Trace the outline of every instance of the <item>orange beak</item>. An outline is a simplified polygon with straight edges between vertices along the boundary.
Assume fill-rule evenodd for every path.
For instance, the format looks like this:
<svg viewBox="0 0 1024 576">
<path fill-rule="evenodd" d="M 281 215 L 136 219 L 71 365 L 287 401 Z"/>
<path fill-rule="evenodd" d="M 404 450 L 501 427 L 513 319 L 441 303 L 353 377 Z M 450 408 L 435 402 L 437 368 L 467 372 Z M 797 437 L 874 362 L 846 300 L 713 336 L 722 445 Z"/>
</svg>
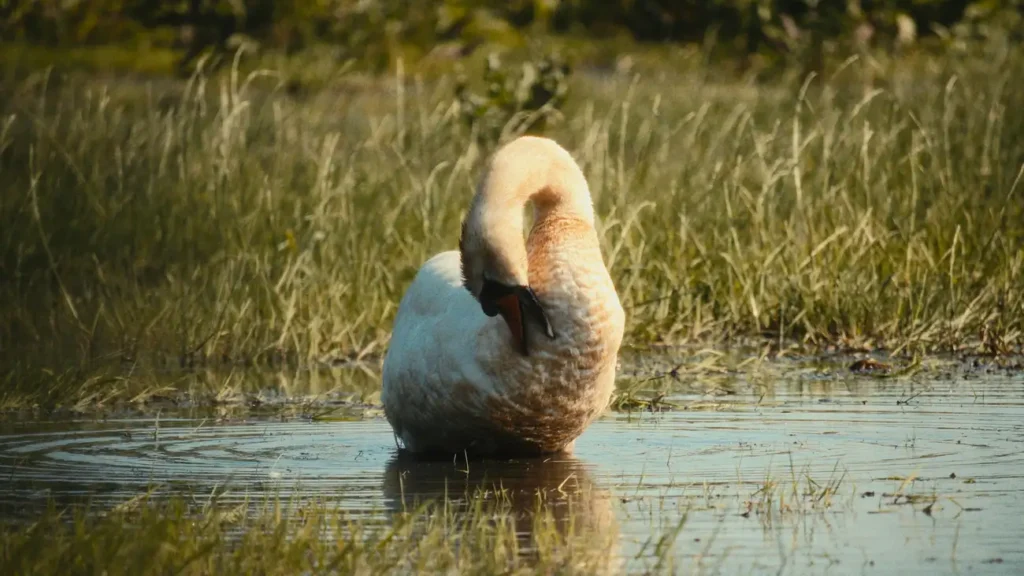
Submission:
<svg viewBox="0 0 1024 576">
<path fill-rule="evenodd" d="M 524 320 L 518 296 L 514 292 L 495 299 L 499 313 L 510 329 L 514 345 L 522 354 L 527 355 L 526 341 Z"/>
</svg>

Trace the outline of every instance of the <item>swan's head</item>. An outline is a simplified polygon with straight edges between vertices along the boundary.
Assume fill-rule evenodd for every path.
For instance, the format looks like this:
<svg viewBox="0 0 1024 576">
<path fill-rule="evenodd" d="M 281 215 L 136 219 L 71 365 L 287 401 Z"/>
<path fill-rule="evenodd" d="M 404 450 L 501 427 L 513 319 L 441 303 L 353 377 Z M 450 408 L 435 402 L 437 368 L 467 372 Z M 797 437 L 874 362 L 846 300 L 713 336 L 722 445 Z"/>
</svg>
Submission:
<svg viewBox="0 0 1024 576">
<path fill-rule="evenodd" d="M 529 285 L 527 250 L 523 235 L 524 209 L 527 203 L 533 203 L 535 218 L 538 222 L 557 213 L 593 224 L 594 218 L 590 194 L 584 175 L 570 154 L 553 140 L 531 136 L 522 136 L 502 146 L 488 162 L 464 222 L 460 242 L 464 285 L 480 303 L 484 313 L 492 317 L 500 314 L 510 329 L 517 348 L 526 356 L 529 352 L 526 325 L 533 322 L 548 338 L 555 338 L 554 332 L 542 305 Z"/>
<path fill-rule="evenodd" d="M 550 338 L 554 338 L 554 332 L 542 305 L 529 285 L 527 256 L 522 236 L 522 206 L 518 210 L 518 217 L 511 214 L 500 220 L 489 218 L 486 210 L 479 204 L 475 204 L 463 223 L 460 247 L 464 285 L 479 303 L 484 314 L 491 317 L 500 315 L 508 326 L 517 349 L 524 355 L 529 355 L 529 346 L 526 327 L 528 323 L 534 323 Z"/>
</svg>

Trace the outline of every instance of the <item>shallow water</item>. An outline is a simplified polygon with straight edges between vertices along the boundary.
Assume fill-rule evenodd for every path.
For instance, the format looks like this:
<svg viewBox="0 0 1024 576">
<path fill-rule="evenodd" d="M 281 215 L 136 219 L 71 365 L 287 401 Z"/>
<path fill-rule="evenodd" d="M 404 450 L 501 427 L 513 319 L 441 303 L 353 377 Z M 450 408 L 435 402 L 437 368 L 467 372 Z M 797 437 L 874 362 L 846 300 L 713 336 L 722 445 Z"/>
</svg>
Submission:
<svg viewBox="0 0 1024 576">
<path fill-rule="evenodd" d="M 899 381 L 853 378 L 823 383 L 807 377 L 772 383 L 768 395 L 751 386 L 738 391 L 698 385 L 668 398 L 683 409 L 660 413 L 610 414 L 597 422 L 579 439 L 574 457 L 504 463 L 469 462 L 414 463 L 397 459 L 390 429 L 382 417 L 346 422 L 313 422 L 307 419 L 251 418 L 231 423 L 191 416 L 44 422 L 8 422 L 0 427 L 0 501 L 6 514 L 30 514 L 50 498 L 68 502 L 85 496 L 102 505 L 114 505 L 155 486 L 158 491 L 189 490 L 204 497 L 217 490 L 222 502 L 273 493 L 325 497 L 356 515 L 383 522 L 404 498 L 437 497 L 499 482 L 504 489 L 530 494 L 540 490 L 556 494 L 585 485 L 570 513 L 591 520 L 600 517 L 601 532 L 617 535 L 616 555 L 627 569 L 644 570 L 657 554 L 654 538 L 682 524 L 667 556 L 684 572 L 900 573 L 1023 573 L 1024 565 L 1024 379 L 1019 374 L 976 376 L 968 380 Z"/>
</svg>

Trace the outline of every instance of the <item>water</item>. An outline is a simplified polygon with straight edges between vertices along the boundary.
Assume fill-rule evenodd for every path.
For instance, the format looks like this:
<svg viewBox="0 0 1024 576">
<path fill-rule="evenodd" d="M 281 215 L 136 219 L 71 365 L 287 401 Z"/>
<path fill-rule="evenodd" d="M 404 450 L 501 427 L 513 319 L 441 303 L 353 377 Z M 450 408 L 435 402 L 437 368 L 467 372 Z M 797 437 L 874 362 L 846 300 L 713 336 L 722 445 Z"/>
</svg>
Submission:
<svg viewBox="0 0 1024 576">
<path fill-rule="evenodd" d="M 6 422 L 0 435 L 0 501 L 7 514 L 29 514 L 51 498 L 68 501 L 87 496 L 100 505 L 114 505 L 151 488 L 207 494 L 217 491 L 225 502 L 270 493 L 325 497 L 356 516 L 387 523 L 388 511 L 401 507 L 402 499 L 464 493 L 467 488 L 498 482 L 506 489 L 525 494 L 576 490 L 583 501 L 570 512 L 588 519 L 601 518 L 602 530 L 615 535 L 617 556 L 626 569 L 643 570 L 656 553 L 652 534 L 667 534 L 685 518 L 668 554 L 683 571 L 814 573 L 1024 573 L 1024 376 L 1006 373 L 914 382 L 850 378 L 822 383 L 809 376 L 757 386 L 734 389 L 696 381 L 668 399 L 683 408 L 661 413 L 610 414 L 597 422 L 579 439 L 574 457 L 499 463 L 469 462 L 418 463 L 397 459 L 390 429 L 381 417 L 345 422 L 316 422 L 301 418 L 251 418 L 227 422 L 191 415 L 79 421 Z"/>
</svg>

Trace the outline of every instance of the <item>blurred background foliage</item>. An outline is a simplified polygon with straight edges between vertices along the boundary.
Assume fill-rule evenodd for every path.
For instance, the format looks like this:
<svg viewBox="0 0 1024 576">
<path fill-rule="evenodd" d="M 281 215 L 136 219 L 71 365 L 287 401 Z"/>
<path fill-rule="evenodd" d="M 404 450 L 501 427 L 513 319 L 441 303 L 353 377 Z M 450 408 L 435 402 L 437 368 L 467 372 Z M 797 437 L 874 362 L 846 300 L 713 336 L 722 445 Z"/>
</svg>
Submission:
<svg viewBox="0 0 1024 576">
<path fill-rule="evenodd" d="M 967 50 L 975 39 L 1007 43 L 1019 42 L 1023 33 L 1024 0 L 512 0 L 451 0 L 428 2 L 413 0 L 0 0 L 0 36 L 4 42 L 64 49 L 117 44 L 139 50 L 163 50 L 173 53 L 173 65 L 186 72 L 205 53 L 228 53 L 242 44 L 257 50 L 293 55 L 314 48 L 327 51 L 331 58 L 370 71 L 393 70 L 399 58 L 410 64 L 429 56 L 449 60 L 465 56 L 484 44 L 515 46 L 538 36 L 585 40 L 714 44 L 716 51 L 735 58 L 745 66 L 799 63 L 814 70 L 827 57 L 876 50 L 890 52 L 918 46 Z"/>
<path fill-rule="evenodd" d="M 752 73 L 755 79 L 802 78 L 810 73 L 834 71 L 853 54 L 864 57 L 870 71 L 862 80 L 868 85 L 876 84 L 890 62 L 915 52 L 938 52 L 998 61 L 1024 37 L 1024 0 L 243 0 L 0 0 L 0 66 L 9 82 L 22 73 L 47 68 L 192 74 L 200 67 L 210 70 L 232 62 L 240 49 L 246 53 L 244 70 L 269 70 L 292 94 L 311 93 L 316 87 L 355 72 L 433 77 L 456 71 L 454 105 L 479 142 L 495 143 L 509 133 L 535 132 L 558 120 L 569 90 L 569 68 L 657 74 L 711 61 L 713 74 Z"/>
</svg>

